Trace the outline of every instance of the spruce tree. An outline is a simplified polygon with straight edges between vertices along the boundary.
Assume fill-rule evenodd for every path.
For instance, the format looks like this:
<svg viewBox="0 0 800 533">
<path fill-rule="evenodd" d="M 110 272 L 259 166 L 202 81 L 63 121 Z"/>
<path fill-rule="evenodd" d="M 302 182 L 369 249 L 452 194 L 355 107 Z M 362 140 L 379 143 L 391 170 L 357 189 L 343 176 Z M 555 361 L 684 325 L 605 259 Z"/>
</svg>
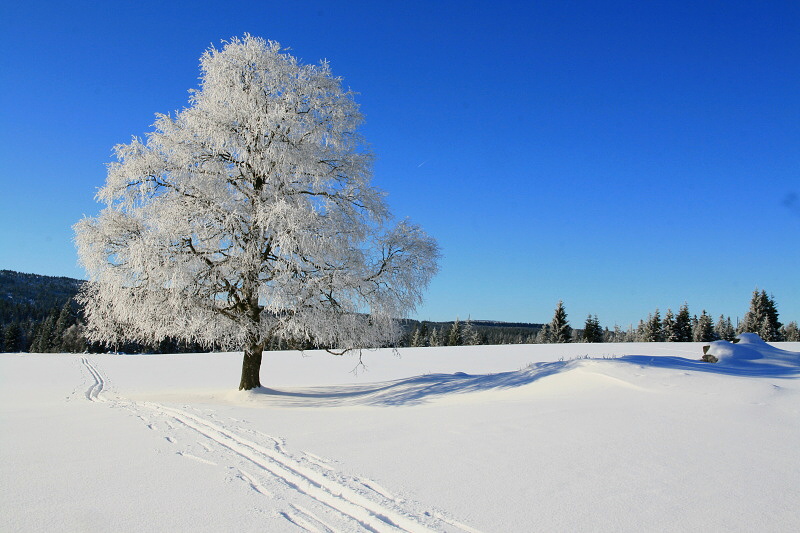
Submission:
<svg viewBox="0 0 800 533">
<path fill-rule="evenodd" d="M 31 352 L 40 353 L 46 353 L 52 351 L 54 344 L 54 333 L 56 318 L 52 312 L 39 326 L 30 349 Z"/>
<path fill-rule="evenodd" d="M 777 308 L 773 297 L 767 295 L 766 291 L 755 289 L 751 298 L 750 307 L 739 327 L 739 333 L 745 333 L 746 332 L 759 334 L 766 341 L 777 341 L 781 340 L 781 323 L 779 322 Z"/>
<path fill-rule="evenodd" d="M 65 351 L 64 342 L 64 334 L 74 321 L 72 308 L 69 300 L 62 307 L 55 322 L 51 340 L 51 349 L 56 352 Z"/>
<path fill-rule="evenodd" d="M 422 340 L 420 334 L 420 329 L 419 327 L 415 327 L 414 331 L 411 338 L 411 346 L 414 347 L 418 347 L 422 346 Z"/>
<path fill-rule="evenodd" d="M 739 333 L 758 333 L 767 311 L 764 308 L 764 298 L 762 298 L 762 294 L 757 289 L 753 291 L 751 299 L 749 310 L 748 310 L 739 326 Z M 763 293 L 765 298 L 765 293 Z"/>
<path fill-rule="evenodd" d="M 783 340 L 781 333 L 780 334 L 782 325 L 779 320 L 775 301 L 773 295 L 767 296 L 765 291 L 762 291 L 762 297 L 764 300 L 764 306 L 768 323 L 768 327 L 763 331 L 769 332 L 770 336 L 769 338 L 765 338 L 766 341 L 779 341 Z"/>
<path fill-rule="evenodd" d="M 717 340 L 714 331 L 713 322 L 710 316 L 703 310 L 700 316 L 697 320 L 693 333 L 693 340 L 696 342 L 709 342 Z"/>
<path fill-rule="evenodd" d="M 15 321 L 6 325 L 4 333 L 4 350 L 7 352 L 18 352 L 22 350 L 23 332 L 19 323 Z"/>
<path fill-rule="evenodd" d="M 735 331 L 731 322 L 730 317 L 725 317 L 724 315 L 720 315 L 714 329 L 715 334 L 719 339 L 729 341 L 733 341 L 735 338 Z"/>
<path fill-rule="evenodd" d="M 537 333 L 535 337 L 535 343 L 540 344 L 546 344 L 551 342 L 550 337 L 550 324 L 544 324 Z"/>
<path fill-rule="evenodd" d="M 558 303 L 554 313 L 554 316 L 550 324 L 550 342 L 555 343 L 569 343 L 572 339 L 572 329 L 567 319 L 567 314 L 563 305 L 563 301 L 560 300 Z"/>
<path fill-rule="evenodd" d="M 480 335 L 472 323 L 469 316 L 468 319 L 464 327 L 462 335 L 463 339 L 465 345 L 477 345 L 481 344 L 481 340 Z"/>
<path fill-rule="evenodd" d="M 796 342 L 800 341 L 800 330 L 796 321 L 792 321 L 785 325 L 781 327 L 781 335 L 784 341 L 791 342 Z"/>
<path fill-rule="evenodd" d="M 675 320 L 676 342 L 690 342 L 692 339 L 692 328 L 691 319 L 687 302 L 683 303 Z"/>
<path fill-rule="evenodd" d="M 420 326 L 419 331 L 419 342 L 420 342 L 419 346 L 427 346 L 428 342 L 429 334 L 430 334 L 428 324 L 427 322 L 423 321 Z"/>
<path fill-rule="evenodd" d="M 442 342 L 439 330 L 438 328 L 434 327 L 429 337 L 429 346 L 434 347 L 441 346 Z"/>
<path fill-rule="evenodd" d="M 459 320 L 457 317 L 450 329 L 448 336 L 447 342 L 449 346 L 461 346 L 463 343 L 462 334 Z"/>
<path fill-rule="evenodd" d="M 597 315 L 588 315 L 585 323 L 583 335 L 583 340 L 588 343 L 601 343 L 604 339 L 603 331 L 599 323 Z"/>
<path fill-rule="evenodd" d="M 663 321 L 662 326 L 664 340 L 668 342 L 678 342 L 679 336 L 676 319 L 672 311 L 669 307 Z"/>
<path fill-rule="evenodd" d="M 772 323 L 769 318 L 769 316 L 765 316 L 762 321 L 762 323 L 757 333 L 763 340 L 768 341 L 772 341 L 776 339 L 779 335 L 779 331 L 775 329 Z"/>
<path fill-rule="evenodd" d="M 647 323 L 645 325 L 645 342 L 663 342 L 663 333 L 659 310 L 657 308 L 654 313 L 655 314 L 649 315 Z"/>
</svg>

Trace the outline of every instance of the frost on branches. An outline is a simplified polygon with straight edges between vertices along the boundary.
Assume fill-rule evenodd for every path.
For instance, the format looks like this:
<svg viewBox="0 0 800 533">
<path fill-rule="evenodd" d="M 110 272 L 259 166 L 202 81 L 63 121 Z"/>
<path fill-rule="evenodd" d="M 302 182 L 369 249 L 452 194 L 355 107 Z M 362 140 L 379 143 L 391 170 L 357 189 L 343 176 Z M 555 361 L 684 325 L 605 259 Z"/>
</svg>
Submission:
<svg viewBox="0 0 800 533">
<path fill-rule="evenodd" d="M 151 134 L 114 147 L 118 161 L 110 164 L 106 183 L 97 196 L 106 206 L 97 217 L 86 217 L 75 226 L 78 254 L 91 279 L 81 295 L 92 340 L 111 342 L 123 341 L 155 342 L 168 337 L 245 351 L 240 389 L 258 388 L 262 350 L 270 340 L 281 339 L 341 351 L 386 345 L 399 339 L 397 319 L 405 316 L 421 302 L 422 292 L 437 271 L 438 245 L 417 226 L 407 222 L 393 223 L 381 192 L 370 186 L 372 156 L 357 130 L 363 119 L 352 96 L 331 73 L 328 64 L 305 65 L 280 49 L 280 44 L 247 35 L 230 41 L 220 50 L 209 48 L 201 58 L 201 88 L 191 91 L 190 106 L 172 116 L 158 115 Z"/>
</svg>

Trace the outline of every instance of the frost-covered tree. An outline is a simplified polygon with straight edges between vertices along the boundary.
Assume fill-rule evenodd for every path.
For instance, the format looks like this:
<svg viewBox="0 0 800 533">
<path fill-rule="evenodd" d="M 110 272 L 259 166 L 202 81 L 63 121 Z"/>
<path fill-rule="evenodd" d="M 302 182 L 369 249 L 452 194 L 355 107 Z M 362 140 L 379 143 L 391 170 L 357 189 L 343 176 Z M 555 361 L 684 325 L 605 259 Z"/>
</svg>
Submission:
<svg viewBox="0 0 800 533">
<path fill-rule="evenodd" d="M 200 89 L 191 91 L 190 106 L 172 116 L 158 115 L 152 133 L 115 147 L 117 161 L 109 165 L 106 183 L 96 196 L 107 205 L 97 217 L 85 218 L 75 225 L 78 254 L 91 279 L 81 294 L 90 340 L 112 343 L 124 340 L 151 343 L 170 337 L 207 346 L 244 349 L 240 389 L 259 388 L 262 351 L 274 338 L 295 346 L 319 346 L 336 352 L 392 344 L 403 334 L 396 320 L 405 316 L 420 303 L 423 290 L 437 270 L 438 249 L 435 241 L 410 222 L 393 223 L 382 193 L 371 185 L 372 155 L 357 130 L 363 120 L 351 93 L 333 76 L 327 62 L 308 66 L 282 50 L 280 44 L 247 35 L 227 42 L 221 50 L 212 47 L 202 55 Z"/>
<path fill-rule="evenodd" d="M 424 346 L 425 342 L 426 342 L 424 338 L 421 333 L 421 327 L 416 327 L 413 332 L 410 342 L 411 347 L 419 347 Z"/>
<path fill-rule="evenodd" d="M 736 333 L 731 321 L 730 317 L 726 317 L 721 314 L 714 328 L 714 332 L 717 337 L 722 340 L 733 341 L 735 338 Z"/>
<path fill-rule="evenodd" d="M 417 347 L 422 347 L 427 346 L 429 334 L 427 322 L 422 322 L 419 326 L 415 331 L 414 337 L 412 339 L 412 346 Z"/>
<path fill-rule="evenodd" d="M 534 343 L 539 344 L 545 344 L 551 342 L 550 328 L 550 324 L 544 324 L 539 330 L 536 334 L 534 338 Z"/>
<path fill-rule="evenodd" d="M 792 321 L 785 325 L 781 329 L 781 333 L 783 340 L 791 342 L 795 342 L 800 341 L 800 330 L 796 321 Z"/>
<path fill-rule="evenodd" d="M 452 346 L 459 346 L 463 344 L 462 329 L 458 318 L 456 318 L 449 331 L 447 339 L 447 345 Z"/>
<path fill-rule="evenodd" d="M 696 342 L 709 342 L 717 340 L 714 329 L 713 319 L 703 310 L 694 327 L 693 334 L 693 340 Z"/>
<path fill-rule="evenodd" d="M 569 343 L 572 339 L 572 329 L 567 319 L 567 315 L 562 301 L 560 299 L 554 312 L 554 316 L 550 323 L 549 334 L 549 342 L 554 343 Z"/>
<path fill-rule="evenodd" d="M 465 324 L 462 333 L 463 343 L 466 345 L 477 345 L 481 344 L 481 336 L 477 329 L 474 326 L 471 320 L 471 317 L 469 317 Z"/>
<path fill-rule="evenodd" d="M 756 288 L 753 293 L 751 300 L 750 307 L 739 327 L 739 333 L 747 332 L 756 333 L 766 341 L 777 341 L 781 340 L 780 332 L 782 325 L 779 320 L 776 304 L 773 297 L 767 295 L 766 291 L 763 290 L 759 292 Z"/>
<path fill-rule="evenodd" d="M 439 328 L 434 327 L 430 334 L 429 339 L 429 346 L 433 347 L 437 347 L 442 345 L 443 340 Z"/>
<path fill-rule="evenodd" d="M 662 322 L 662 328 L 664 340 L 668 342 L 677 342 L 679 337 L 676 320 L 674 315 L 669 307 Z"/>
<path fill-rule="evenodd" d="M 626 334 L 618 324 L 615 324 L 613 331 L 606 331 L 606 342 L 612 342 L 616 343 L 621 342 L 626 342 Z"/>
<path fill-rule="evenodd" d="M 644 325 L 643 341 L 647 342 L 662 342 L 664 338 L 659 309 L 656 309 L 654 313 L 648 316 L 648 320 Z"/>
</svg>

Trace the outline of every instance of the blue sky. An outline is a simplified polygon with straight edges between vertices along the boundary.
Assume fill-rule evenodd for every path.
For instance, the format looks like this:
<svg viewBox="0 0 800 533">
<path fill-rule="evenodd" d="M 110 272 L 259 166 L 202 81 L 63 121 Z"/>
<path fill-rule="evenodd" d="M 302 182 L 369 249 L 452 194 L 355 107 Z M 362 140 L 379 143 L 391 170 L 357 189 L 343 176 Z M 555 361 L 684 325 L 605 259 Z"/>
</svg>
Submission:
<svg viewBox="0 0 800 533">
<path fill-rule="evenodd" d="M 439 320 L 462 318 L 549 322 L 558 299 L 563 299 L 572 324 L 580 326 L 588 313 L 597 314 L 603 326 L 634 324 L 656 308 L 675 310 L 686 300 L 692 312 L 743 316 L 754 287 L 774 293 L 783 321 L 800 319 L 800 2 L 781 2 L 594 2 L 584 1 L 512 2 L 289 2 L 34 2 L 3 3 L 0 20 L 3 54 L 0 65 L 0 268 L 83 278 L 72 241 L 72 223 L 101 209 L 92 197 L 103 182 L 113 145 L 150 131 L 155 112 L 172 112 L 187 105 L 188 90 L 197 85 L 199 55 L 211 44 L 246 32 L 282 43 L 307 64 L 328 58 L 334 73 L 356 92 L 367 121 L 362 131 L 377 155 L 374 183 L 389 193 L 388 202 L 397 217 L 410 217 L 438 239 L 445 257 L 417 318 Z"/>
</svg>

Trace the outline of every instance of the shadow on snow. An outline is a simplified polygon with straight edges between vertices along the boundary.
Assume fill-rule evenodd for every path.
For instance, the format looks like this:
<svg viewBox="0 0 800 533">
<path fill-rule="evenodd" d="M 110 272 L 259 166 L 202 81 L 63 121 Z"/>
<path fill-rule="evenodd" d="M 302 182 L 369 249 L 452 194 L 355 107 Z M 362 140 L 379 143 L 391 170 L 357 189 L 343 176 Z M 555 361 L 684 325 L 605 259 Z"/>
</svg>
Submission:
<svg viewBox="0 0 800 533">
<path fill-rule="evenodd" d="M 463 373 L 445 374 L 429 374 L 387 382 L 282 390 L 266 388 L 254 389 L 251 393 L 268 396 L 279 400 L 280 405 L 303 407 L 328 407 L 352 405 L 369 405 L 384 406 L 417 405 L 432 399 L 446 395 L 514 388 L 530 384 L 545 377 L 571 370 L 588 362 L 607 364 L 631 364 L 644 367 L 702 372 L 728 376 L 749 377 L 791 378 L 800 374 L 800 355 L 772 348 L 772 352 L 765 358 L 754 360 L 735 360 L 716 363 L 711 363 L 674 356 L 628 355 L 612 359 L 579 359 L 567 361 L 537 363 L 520 370 L 493 374 L 471 375 Z"/>
<path fill-rule="evenodd" d="M 614 359 L 614 361 L 638 365 L 644 367 L 660 368 L 703 372 L 724 375 L 746 377 L 770 377 L 789 378 L 800 374 L 800 366 L 788 364 L 781 364 L 766 360 L 758 360 L 759 362 L 742 361 L 713 363 L 673 356 L 626 355 Z"/>
<path fill-rule="evenodd" d="M 428 374 L 393 381 L 360 385 L 349 385 L 295 389 L 285 391 L 263 387 L 250 392 L 281 398 L 283 405 L 313 407 L 356 405 L 380 405 L 384 406 L 417 405 L 433 398 L 453 394 L 515 388 L 564 371 L 577 361 L 538 363 L 521 370 L 493 374 L 473 375 L 458 372 L 453 374 Z"/>
</svg>

